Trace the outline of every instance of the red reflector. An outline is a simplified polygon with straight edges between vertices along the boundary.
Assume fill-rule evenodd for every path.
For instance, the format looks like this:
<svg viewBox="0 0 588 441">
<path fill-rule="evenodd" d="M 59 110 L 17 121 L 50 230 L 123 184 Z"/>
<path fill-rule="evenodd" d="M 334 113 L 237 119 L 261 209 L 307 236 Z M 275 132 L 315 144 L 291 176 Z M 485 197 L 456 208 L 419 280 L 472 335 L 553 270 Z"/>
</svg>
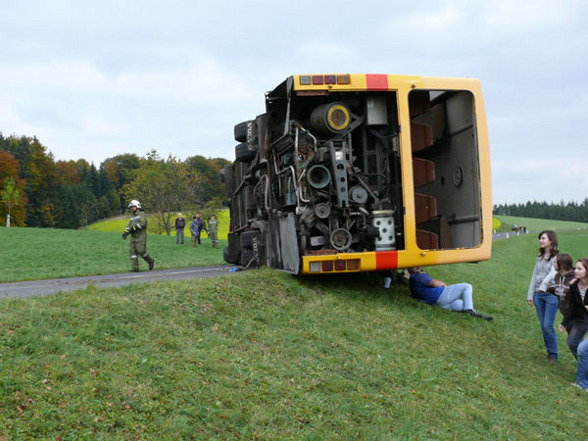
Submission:
<svg viewBox="0 0 588 441">
<path fill-rule="evenodd" d="M 350 270 L 359 270 L 360 265 L 360 261 L 359 259 L 355 259 L 353 260 L 348 260 L 347 263 L 347 269 Z"/>
<path fill-rule="evenodd" d="M 334 75 L 325 75 L 325 84 L 336 84 L 336 76 Z"/>
<path fill-rule="evenodd" d="M 336 261 L 334 266 L 336 271 L 342 271 L 346 270 L 346 261 L 344 260 L 338 260 L 340 261 Z"/>
<path fill-rule="evenodd" d="M 331 261 L 323 261 L 322 264 L 322 271 L 333 271 L 333 262 Z"/>
<path fill-rule="evenodd" d="M 315 85 L 323 85 L 324 83 L 324 79 L 322 75 L 313 75 L 312 78 L 312 84 Z"/>
<path fill-rule="evenodd" d="M 366 84 L 368 90 L 388 90 L 388 79 L 387 75 L 375 74 L 366 74 Z"/>
<path fill-rule="evenodd" d="M 337 75 L 337 83 L 340 84 L 350 84 L 350 76 L 347 74 L 343 74 L 345 75 Z"/>
</svg>

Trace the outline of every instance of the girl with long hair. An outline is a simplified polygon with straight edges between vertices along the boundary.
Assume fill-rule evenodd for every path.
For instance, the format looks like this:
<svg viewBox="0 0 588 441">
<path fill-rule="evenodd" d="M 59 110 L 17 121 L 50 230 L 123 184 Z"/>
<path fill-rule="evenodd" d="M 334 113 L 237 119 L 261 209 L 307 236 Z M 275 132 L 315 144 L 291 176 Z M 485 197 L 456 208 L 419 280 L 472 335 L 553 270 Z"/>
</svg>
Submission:
<svg viewBox="0 0 588 441">
<path fill-rule="evenodd" d="M 559 326 L 560 333 L 565 331 L 568 333 L 567 344 L 574 357 L 577 358 L 577 350 L 578 346 L 588 331 L 588 311 L 585 311 L 583 307 L 578 308 L 576 304 L 576 297 L 581 296 L 578 286 L 579 282 L 581 287 L 587 281 L 578 282 L 578 275 L 585 277 L 588 266 L 588 262 L 582 259 L 577 262 L 574 270 L 573 267 L 573 261 L 569 254 L 559 253 L 554 260 L 554 265 L 556 272 L 554 280 L 555 285 L 554 290 L 559 299 L 559 310 L 563 317 L 562 323 Z"/>
<path fill-rule="evenodd" d="M 582 340 L 588 329 L 588 295 L 585 294 L 588 289 L 588 258 L 578 259 L 574 270 L 576 281 L 570 285 L 570 290 L 571 300 L 569 314 L 564 319 L 564 324 L 571 324 L 578 329 L 578 334 L 577 341 L 579 344 L 577 347 L 577 357 L 578 363 L 576 384 L 585 390 L 588 390 L 588 340 Z"/>
<path fill-rule="evenodd" d="M 551 293 L 547 292 L 550 273 L 553 267 L 553 259 L 559 253 L 557 236 L 555 232 L 550 230 L 543 230 L 538 236 L 540 246 L 529 287 L 527 295 L 527 303 L 535 306 L 542 332 L 545 346 L 547 350 L 547 361 L 553 363 L 557 363 L 558 357 L 557 337 L 554 326 L 555 319 L 558 309 L 558 300 L 557 296 Z"/>
</svg>

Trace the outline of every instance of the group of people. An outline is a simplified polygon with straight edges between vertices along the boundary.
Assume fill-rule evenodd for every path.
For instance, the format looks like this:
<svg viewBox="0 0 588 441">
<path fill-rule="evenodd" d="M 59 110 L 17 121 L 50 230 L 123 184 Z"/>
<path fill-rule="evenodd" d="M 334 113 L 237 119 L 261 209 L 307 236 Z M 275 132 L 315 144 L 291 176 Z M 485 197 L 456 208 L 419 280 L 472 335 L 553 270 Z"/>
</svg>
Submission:
<svg viewBox="0 0 588 441">
<path fill-rule="evenodd" d="M 126 228 L 122 234 L 123 241 L 130 235 L 131 236 L 129 247 L 129 253 L 131 264 L 131 272 L 139 272 L 139 257 L 143 258 L 148 265 L 150 272 L 154 267 L 154 260 L 147 251 L 147 216 L 138 200 L 132 200 L 128 206 L 132 213 Z M 201 232 L 206 231 L 214 248 L 218 248 L 218 222 L 213 214 L 208 221 L 208 228 L 205 227 L 204 222 L 197 213 L 190 224 L 190 229 L 192 240 L 191 242 L 193 247 L 201 244 Z M 184 244 L 184 236 L 185 220 L 182 216 L 182 213 L 178 213 L 178 217 L 175 221 L 176 239 L 177 244 Z"/>
<path fill-rule="evenodd" d="M 206 232 L 214 248 L 218 248 L 218 222 L 213 213 L 208 222 L 208 228 L 205 227 L 204 222 L 198 213 L 193 218 L 189 226 L 191 237 L 191 245 L 194 247 L 201 244 L 201 237 L 202 231 Z M 184 244 L 184 236 L 185 220 L 182 216 L 182 213 L 178 213 L 178 216 L 175 221 L 176 239 L 176 244 Z"/>
<path fill-rule="evenodd" d="M 539 249 L 527 295 L 527 301 L 530 306 L 535 306 L 547 353 L 546 361 L 550 363 L 558 363 L 558 347 L 555 323 L 557 311 L 561 312 L 563 319 L 558 328 L 560 332 L 567 332 L 567 345 L 578 363 L 575 385 L 588 392 L 588 339 L 584 339 L 588 331 L 588 297 L 586 293 L 588 286 L 588 258 L 577 259 L 576 264 L 568 253 L 559 253 L 557 236 L 554 231 L 546 230 L 538 234 Z M 422 302 L 444 309 L 462 312 L 472 316 L 491 321 L 492 317 L 481 314 L 474 309 L 472 289 L 471 284 L 461 283 L 448 286 L 444 283 L 431 277 L 419 267 L 408 268 L 409 278 L 408 283 L 412 296 Z M 390 280 L 386 279 L 385 287 L 389 287 Z"/>
<path fill-rule="evenodd" d="M 588 297 L 586 293 L 588 286 L 588 258 L 578 259 L 574 266 L 572 257 L 566 253 L 560 253 L 558 246 L 558 239 L 556 233 L 550 230 L 545 230 L 538 234 L 539 244 L 539 251 L 534 268 L 527 295 L 527 301 L 530 306 L 535 306 L 547 352 L 547 361 L 551 363 L 558 363 L 558 348 L 556 331 L 554 327 L 557 310 L 561 312 L 563 319 L 558 327 L 561 332 L 568 332 L 567 344 L 571 352 L 578 362 L 575 385 L 588 391 L 588 339 L 584 339 L 588 331 Z"/>
</svg>

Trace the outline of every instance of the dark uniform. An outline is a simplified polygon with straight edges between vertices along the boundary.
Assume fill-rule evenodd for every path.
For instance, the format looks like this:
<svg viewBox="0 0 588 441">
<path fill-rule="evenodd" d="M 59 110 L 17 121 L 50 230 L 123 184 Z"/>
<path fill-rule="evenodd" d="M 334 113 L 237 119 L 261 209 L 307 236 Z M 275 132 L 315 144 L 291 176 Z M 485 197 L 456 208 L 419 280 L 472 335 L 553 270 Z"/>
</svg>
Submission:
<svg viewBox="0 0 588 441">
<path fill-rule="evenodd" d="M 149 264 L 149 270 L 152 270 L 154 265 L 154 259 L 147 253 L 147 217 L 145 212 L 138 206 L 133 204 L 134 200 L 129 207 L 136 207 L 123 234 L 124 240 L 130 233 L 129 253 L 132 267 L 131 271 L 135 272 L 139 272 L 139 262 L 138 257 L 140 256 Z"/>
</svg>

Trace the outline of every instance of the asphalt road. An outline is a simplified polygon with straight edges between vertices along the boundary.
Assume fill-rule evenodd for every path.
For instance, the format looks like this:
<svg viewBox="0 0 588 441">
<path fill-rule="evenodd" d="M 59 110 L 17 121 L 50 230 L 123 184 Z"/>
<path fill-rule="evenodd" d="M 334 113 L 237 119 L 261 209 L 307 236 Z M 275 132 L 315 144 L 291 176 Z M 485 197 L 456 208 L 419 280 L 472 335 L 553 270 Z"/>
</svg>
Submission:
<svg viewBox="0 0 588 441">
<path fill-rule="evenodd" d="M 0 298 L 27 298 L 37 296 L 41 296 L 81 289 L 91 285 L 101 288 L 115 287 L 135 283 L 147 283 L 159 280 L 181 280 L 214 277 L 226 274 L 235 269 L 235 265 L 219 265 L 221 266 L 198 267 L 178 269 L 149 271 L 136 273 L 128 273 L 92 276 L 60 279 L 52 279 L 18 282 L 0 283 Z"/>
</svg>

